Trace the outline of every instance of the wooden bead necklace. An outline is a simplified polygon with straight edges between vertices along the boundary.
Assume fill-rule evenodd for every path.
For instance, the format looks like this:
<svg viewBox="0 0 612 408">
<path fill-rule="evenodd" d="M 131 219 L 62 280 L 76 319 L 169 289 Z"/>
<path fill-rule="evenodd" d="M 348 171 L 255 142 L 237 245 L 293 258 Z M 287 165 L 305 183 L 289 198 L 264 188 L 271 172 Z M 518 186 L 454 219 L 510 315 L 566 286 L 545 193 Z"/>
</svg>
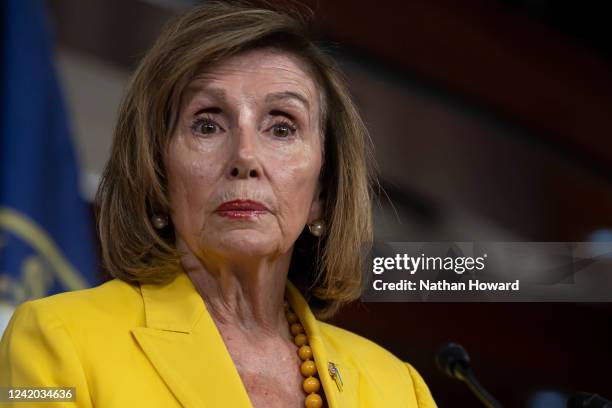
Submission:
<svg viewBox="0 0 612 408">
<path fill-rule="evenodd" d="M 285 312 L 291 334 L 292 334 L 294 343 L 299 347 L 298 354 L 302 361 L 300 368 L 301 375 L 305 378 L 303 382 L 303 390 L 307 395 L 304 402 L 305 408 L 321 408 L 323 405 L 323 400 L 321 396 L 318 392 L 321 387 L 320 381 L 317 377 L 317 369 L 313 357 L 313 353 L 308 343 L 308 339 L 296 313 L 291 308 L 287 300 L 285 300 Z"/>
</svg>

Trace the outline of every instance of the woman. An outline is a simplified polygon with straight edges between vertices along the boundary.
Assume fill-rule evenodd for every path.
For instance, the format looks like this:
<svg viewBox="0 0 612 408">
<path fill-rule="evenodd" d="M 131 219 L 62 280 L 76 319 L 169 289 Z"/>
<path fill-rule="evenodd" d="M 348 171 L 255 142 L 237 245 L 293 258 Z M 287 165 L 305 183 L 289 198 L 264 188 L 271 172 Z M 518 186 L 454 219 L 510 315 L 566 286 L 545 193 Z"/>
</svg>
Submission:
<svg viewBox="0 0 612 408">
<path fill-rule="evenodd" d="M 115 278 L 93 289 L 60 294 L 22 304 L 14 314 L 0 346 L 0 387 L 76 387 L 76 401 L 55 406 L 104 407 L 435 407 L 435 403 L 417 371 L 374 343 L 322 321 L 335 313 L 341 305 L 360 296 L 361 250 L 371 240 L 370 177 L 367 133 L 337 68 L 309 39 L 305 23 L 289 13 L 221 1 L 196 8 L 171 22 L 138 67 L 120 109 L 111 156 L 98 192 L 98 221 L 104 264 Z"/>
</svg>

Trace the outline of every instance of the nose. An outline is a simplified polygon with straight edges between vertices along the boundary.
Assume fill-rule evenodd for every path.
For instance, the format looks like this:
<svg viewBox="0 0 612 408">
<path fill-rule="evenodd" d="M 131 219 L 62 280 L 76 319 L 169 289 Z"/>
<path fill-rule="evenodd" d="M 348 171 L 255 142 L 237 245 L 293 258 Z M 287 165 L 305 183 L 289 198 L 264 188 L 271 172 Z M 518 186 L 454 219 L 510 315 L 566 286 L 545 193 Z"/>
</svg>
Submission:
<svg viewBox="0 0 612 408">
<path fill-rule="evenodd" d="M 257 151 L 257 135 L 255 131 L 245 130 L 241 130 L 236 135 L 234 146 L 234 151 L 228 167 L 229 173 L 229 177 L 233 179 L 239 179 L 258 178 L 261 176 L 262 172 L 261 166 Z"/>
</svg>

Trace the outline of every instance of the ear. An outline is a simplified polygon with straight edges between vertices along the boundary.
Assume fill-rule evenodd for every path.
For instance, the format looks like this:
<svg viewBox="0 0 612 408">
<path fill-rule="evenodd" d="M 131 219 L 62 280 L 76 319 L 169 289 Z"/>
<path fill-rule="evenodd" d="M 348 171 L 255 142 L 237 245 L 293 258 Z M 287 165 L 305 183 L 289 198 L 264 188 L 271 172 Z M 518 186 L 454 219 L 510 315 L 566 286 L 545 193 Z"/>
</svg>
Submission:
<svg viewBox="0 0 612 408">
<path fill-rule="evenodd" d="M 313 199 L 311 203 L 310 209 L 307 221 L 308 224 L 313 222 L 322 218 L 323 214 L 323 195 L 320 183 L 318 183 L 314 194 L 313 195 Z"/>
</svg>

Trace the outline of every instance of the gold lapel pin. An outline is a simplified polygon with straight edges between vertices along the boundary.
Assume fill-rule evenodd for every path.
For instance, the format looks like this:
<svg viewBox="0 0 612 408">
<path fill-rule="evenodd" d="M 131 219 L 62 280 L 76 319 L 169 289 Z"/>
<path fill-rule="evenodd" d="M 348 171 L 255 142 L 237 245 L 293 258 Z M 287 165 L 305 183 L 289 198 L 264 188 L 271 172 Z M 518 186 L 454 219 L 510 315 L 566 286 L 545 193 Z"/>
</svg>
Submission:
<svg viewBox="0 0 612 408">
<path fill-rule="evenodd" d="M 330 376 L 331 376 L 339 390 L 341 392 L 343 388 L 343 382 L 341 378 L 339 370 L 335 363 L 331 362 L 328 362 L 328 368 Z"/>
</svg>

